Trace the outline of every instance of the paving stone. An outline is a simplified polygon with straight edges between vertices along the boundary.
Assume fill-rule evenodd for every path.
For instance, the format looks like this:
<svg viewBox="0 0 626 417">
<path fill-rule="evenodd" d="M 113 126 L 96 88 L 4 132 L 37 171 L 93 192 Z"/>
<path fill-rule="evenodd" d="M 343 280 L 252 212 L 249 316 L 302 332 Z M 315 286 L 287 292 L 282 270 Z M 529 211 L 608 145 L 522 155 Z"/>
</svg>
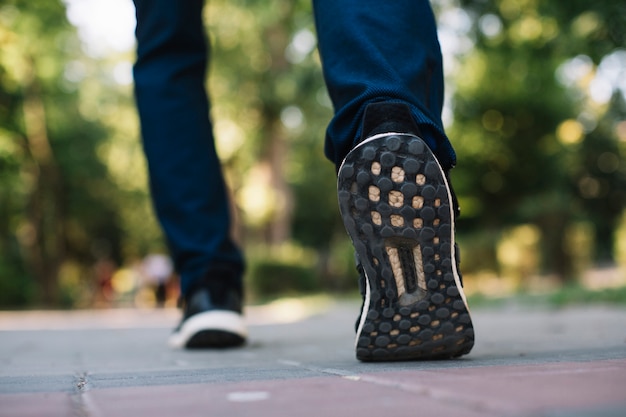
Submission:
<svg viewBox="0 0 626 417">
<path fill-rule="evenodd" d="M 113 416 L 288 416 L 353 415 L 361 417 L 386 415 L 527 416 L 565 417 L 626 415 L 626 326 L 626 309 L 605 307 L 577 307 L 559 310 L 517 307 L 473 310 L 477 342 L 471 354 L 455 361 L 362 363 L 354 358 L 353 329 L 359 302 L 314 303 L 314 308 L 293 300 L 269 307 L 249 308 L 250 342 L 244 348 L 225 351 L 182 351 L 169 349 L 165 342 L 179 315 L 175 310 L 150 311 L 0 312 L 0 417 Z"/>
</svg>

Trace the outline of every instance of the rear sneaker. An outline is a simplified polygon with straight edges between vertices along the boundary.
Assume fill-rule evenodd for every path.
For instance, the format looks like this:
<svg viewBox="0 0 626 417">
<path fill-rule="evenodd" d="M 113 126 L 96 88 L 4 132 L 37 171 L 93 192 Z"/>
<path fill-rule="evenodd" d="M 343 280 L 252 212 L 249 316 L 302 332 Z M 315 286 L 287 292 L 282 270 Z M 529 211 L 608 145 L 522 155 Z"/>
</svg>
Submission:
<svg viewBox="0 0 626 417">
<path fill-rule="evenodd" d="M 188 296 L 183 300 L 183 318 L 181 322 L 169 338 L 169 346 L 176 348 L 199 349 L 216 348 L 225 348 L 241 346 L 246 342 L 247 332 L 242 314 L 241 298 L 236 290 L 212 290 L 205 286 L 198 286 L 192 290 Z"/>
<path fill-rule="evenodd" d="M 451 358 L 469 353 L 474 343 L 474 332 L 458 269 L 454 232 L 454 199 L 445 174 L 433 153 L 421 138 L 411 116 L 408 105 L 383 103 L 368 106 L 364 120 L 364 133 L 368 136 L 348 154 L 338 171 L 338 195 L 341 217 L 354 245 L 365 291 L 362 313 L 357 325 L 356 356 L 361 361 L 419 360 Z"/>
</svg>

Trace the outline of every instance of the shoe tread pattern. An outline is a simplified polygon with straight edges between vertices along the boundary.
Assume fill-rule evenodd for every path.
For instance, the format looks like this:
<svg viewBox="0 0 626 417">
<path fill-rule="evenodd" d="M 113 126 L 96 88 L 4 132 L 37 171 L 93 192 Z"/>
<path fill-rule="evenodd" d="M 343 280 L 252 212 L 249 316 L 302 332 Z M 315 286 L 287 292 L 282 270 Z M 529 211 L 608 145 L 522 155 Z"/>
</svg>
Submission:
<svg viewBox="0 0 626 417">
<path fill-rule="evenodd" d="M 420 360 L 452 358 L 468 353 L 474 344 L 474 332 L 469 312 L 454 276 L 456 270 L 453 264 L 453 220 L 447 183 L 435 156 L 421 139 L 411 135 L 393 134 L 379 137 L 366 142 L 351 151 L 342 165 L 338 178 L 338 195 L 341 215 L 367 276 L 370 290 L 369 303 L 363 311 L 366 316 L 357 336 L 356 349 L 357 358 L 364 361 Z"/>
</svg>

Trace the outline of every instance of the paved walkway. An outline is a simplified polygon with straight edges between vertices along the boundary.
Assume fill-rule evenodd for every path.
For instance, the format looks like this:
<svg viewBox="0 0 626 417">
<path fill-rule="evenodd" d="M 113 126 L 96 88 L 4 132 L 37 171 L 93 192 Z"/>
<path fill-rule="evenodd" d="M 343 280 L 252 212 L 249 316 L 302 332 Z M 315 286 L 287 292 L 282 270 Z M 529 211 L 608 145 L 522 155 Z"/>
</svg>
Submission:
<svg viewBox="0 0 626 417">
<path fill-rule="evenodd" d="M 478 309 L 473 312 L 477 342 L 470 356 L 450 361 L 367 364 L 354 360 L 352 327 L 359 305 L 353 303 L 323 300 L 288 300 L 268 306 L 247 308 L 251 337 L 247 347 L 228 351 L 171 351 L 164 342 L 179 316 L 175 310 L 136 310 L 0 313 L 0 417 L 185 416 L 255 416 L 324 417 L 341 416 L 540 416 L 554 417 L 571 416 L 626 416 L 626 309 L 599 307 L 581 307 L 556 310 L 521 308 Z"/>
</svg>

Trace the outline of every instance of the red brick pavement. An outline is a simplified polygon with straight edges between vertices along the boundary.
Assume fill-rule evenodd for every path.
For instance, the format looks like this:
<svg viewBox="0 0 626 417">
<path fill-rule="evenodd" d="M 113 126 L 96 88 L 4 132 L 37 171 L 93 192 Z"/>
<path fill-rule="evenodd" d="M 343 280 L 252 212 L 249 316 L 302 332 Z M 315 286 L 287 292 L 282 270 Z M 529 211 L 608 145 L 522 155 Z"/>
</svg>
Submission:
<svg viewBox="0 0 626 417">
<path fill-rule="evenodd" d="M 323 377 L 242 382 L 92 389 L 81 394 L 57 393 L 25 393 L 0 395 L 0 417 L 110 416 L 152 416 L 218 417 L 253 416 L 325 417 L 338 416 L 380 417 L 388 415 L 399 416 L 541 416 L 558 411 L 562 415 L 587 410 L 593 415 L 595 409 L 623 410 L 626 416 L 626 358 L 588 362 L 561 362 L 536 365 L 486 366 L 451 369 L 365 373 L 351 376 L 329 374 Z"/>
</svg>

